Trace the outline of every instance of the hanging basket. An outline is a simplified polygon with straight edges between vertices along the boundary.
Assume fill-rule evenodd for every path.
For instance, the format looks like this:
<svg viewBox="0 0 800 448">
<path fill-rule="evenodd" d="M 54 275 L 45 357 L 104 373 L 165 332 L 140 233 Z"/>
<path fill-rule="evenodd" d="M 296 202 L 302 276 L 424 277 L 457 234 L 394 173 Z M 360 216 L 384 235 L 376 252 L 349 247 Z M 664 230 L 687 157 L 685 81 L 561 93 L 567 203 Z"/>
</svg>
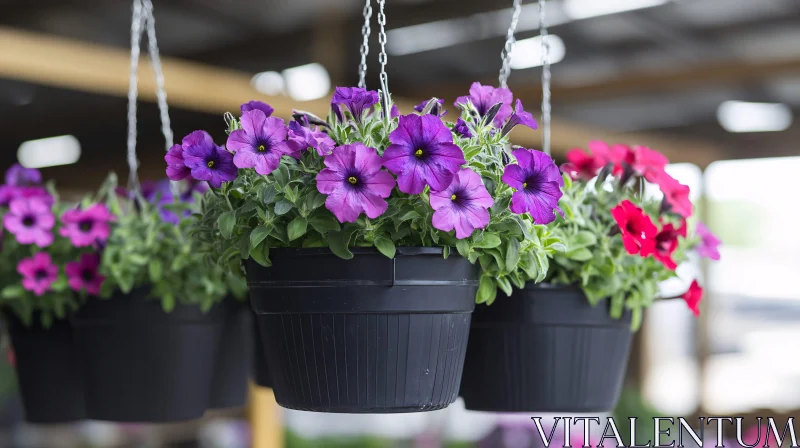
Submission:
<svg viewBox="0 0 800 448">
<path fill-rule="evenodd" d="M 238 301 L 231 297 L 227 297 L 220 305 L 224 314 L 224 323 L 214 368 L 209 407 L 213 409 L 221 409 L 243 407 L 247 403 L 248 381 L 253 356 L 253 319 L 249 304 Z"/>
<path fill-rule="evenodd" d="M 91 299 L 73 318 L 76 343 L 81 360 L 88 417 L 97 420 L 124 422 L 168 422 L 200 418 L 208 408 L 214 368 L 224 324 L 225 313 L 222 306 L 216 305 L 205 315 L 198 306 L 177 305 L 171 313 L 163 312 L 160 300 L 147 300 L 145 290 L 138 289 L 126 295 L 120 293 L 107 300 Z"/>
<path fill-rule="evenodd" d="M 502 297 L 490 306 L 478 306 L 474 313 L 461 391 L 467 409 L 481 411 L 512 412 L 604 412 L 613 410 L 620 396 L 632 338 L 630 312 L 619 319 L 610 318 L 607 302 L 591 306 L 580 288 L 572 286 L 538 285 L 529 284 L 524 290 L 515 290 L 511 297 Z"/>
<path fill-rule="evenodd" d="M 252 303 L 264 340 L 271 379 L 277 402 L 283 407 L 308 411 L 342 413 L 395 413 L 428 411 L 445 408 L 456 399 L 462 371 L 471 314 L 478 283 L 478 269 L 456 254 L 444 260 L 441 248 L 398 248 L 395 259 L 389 259 L 374 249 L 353 249 L 354 258 L 345 261 L 325 249 L 277 249 L 269 252 L 273 267 L 265 268 L 251 261 L 246 264 Z"/>
<path fill-rule="evenodd" d="M 252 372 L 253 380 L 257 386 L 271 388 L 272 384 L 268 367 L 266 360 L 266 356 L 267 356 L 262 333 L 259 326 L 254 323 L 251 330 L 252 332 L 253 349 Z"/>
<path fill-rule="evenodd" d="M 15 356 L 17 375 L 26 421 L 37 424 L 56 424 L 73 422 L 87 418 L 74 341 L 72 328 L 68 320 L 57 320 L 48 328 L 42 327 L 39 314 L 34 314 L 32 326 L 26 327 L 13 312 L 4 312 Z"/>
</svg>

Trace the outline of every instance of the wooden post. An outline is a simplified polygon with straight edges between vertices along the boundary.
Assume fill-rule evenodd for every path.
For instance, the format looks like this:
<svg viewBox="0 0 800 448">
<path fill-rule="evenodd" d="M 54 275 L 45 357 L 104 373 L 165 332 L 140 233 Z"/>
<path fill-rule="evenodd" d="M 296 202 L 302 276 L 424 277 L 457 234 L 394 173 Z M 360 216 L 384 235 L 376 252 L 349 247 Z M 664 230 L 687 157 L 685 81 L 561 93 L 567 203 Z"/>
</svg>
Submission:
<svg viewBox="0 0 800 448">
<path fill-rule="evenodd" d="M 282 448 L 284 445 L 284 431 L 279 407 L 275 400 L 272 389 L 260 387 L 251 382 L 249 396 L 249 417 L 251 425 L 252 439 L 252 448 Z"/>
</svg>

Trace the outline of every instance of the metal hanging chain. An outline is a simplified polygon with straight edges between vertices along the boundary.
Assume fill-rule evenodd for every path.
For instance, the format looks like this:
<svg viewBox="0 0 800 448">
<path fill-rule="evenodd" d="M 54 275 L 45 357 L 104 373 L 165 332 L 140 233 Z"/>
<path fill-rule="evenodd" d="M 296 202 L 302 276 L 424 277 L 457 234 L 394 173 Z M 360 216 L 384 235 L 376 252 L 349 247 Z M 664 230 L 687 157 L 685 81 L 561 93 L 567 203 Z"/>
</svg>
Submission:
<svg viewBox="0 0 800 448">
<path fill-rule="evenodd" d="M 512 19 L 508 30 L 505 45 L 501 53 L 502 65 L 499 74 L 499 86 L 503 88 L 507 88 L 507 82 L 511 70 L 510 66 L 512 54 L 516 40 L 514 34 L 518 24 L 521 12 L 521 0 L 514 0 L 513 5 Z"/>
<path fill-rule="evenodd" d="M 366 88 L 367 58 L 369 51 L 369 38 L 371 34 L 370 22 L 372 14 L 371 0 L 366 0 L 366 1 L 363 11 L 364 23 L 362 26 L 363 41 L 360 50 L 361 59 L 359 67 L 359 79 L 358 88 Z"/>
<path fill-rule="evenodd" d="M 167 98 L 163 73 L 156 36 L 154 15 L 153 14 L 153 5 L 151 0 L 143 0 L 146 17 L 146 22 L 150 57 L 155 74 L 157 100 L 160 113 L 161 123 L 167 151 L 173 144 L 173 135 L 167 102 Z"/>
<path fill-rule="evenodd" d="M 550 85 L 551 81 L 550 62 L 550 49 L 547 26 L 545 9 L 546 9 L 545 0 L 538 0 L 540 36 L 542 48 L 542 73 L 541 77 L 542 87 L 542 121 L 543 151 L 550 156 L 551 136 L 551 131 L 550 127 L 551 121 L 551 94 Z"/>
<path fill-rule="evenodd" d="M 142 32 L 142 28 L 144 17 L 142 14 L 142 5 L 140 0 L 133 0 L 131 30 L 131 47 L 129 81 L 128 104 L 128 127 L 127 150 L 127 159 L 129 167 L 129 173 L 128 186 L 138 197 L 140 190 L 138 179 L 138 162 L 136 154 L 137 126 L 136 128 L 137 97 L 138 95 L 138 63 L 140 52 L 140 43 Z"/>
<path fill-rule="evenodd" d="M 388 76 L 386 72 L 387 56 L 385 45 L 387 41 L 387 37 L 385 32 L 386 18 L 384 10 L 385 4 L 385 0 L 378 0 L 379 9 L 378 14 L 380 51 L 379 58 L 379 62 L 381 66 L 380 71 L 380 83 L 384 101 L 383 108 L 385 117 L 388 120 L 390 116 L 391 100 L 388 85 Z"/>
</svg>

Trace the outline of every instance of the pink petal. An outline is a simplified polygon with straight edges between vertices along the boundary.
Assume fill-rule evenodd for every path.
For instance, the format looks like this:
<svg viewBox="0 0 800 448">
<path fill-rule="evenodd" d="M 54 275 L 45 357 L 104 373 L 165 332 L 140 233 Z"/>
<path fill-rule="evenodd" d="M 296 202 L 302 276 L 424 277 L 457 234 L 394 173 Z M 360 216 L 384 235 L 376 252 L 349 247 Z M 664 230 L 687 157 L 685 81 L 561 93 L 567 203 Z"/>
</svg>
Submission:
<svg viewBox="0 0 800 448">
<path fill-rule="evenodd" d="M 238 154 L 240 151 L 248 149 L 253 149 L 255 145 L 255 137 L 251 134 L 246 133 L 243 129 L 232 131 L 228 138 L 226 146 L 229 150 Z M 248 167 L 238 166 L 241 168 L 250 168 Z"/>
</svg>

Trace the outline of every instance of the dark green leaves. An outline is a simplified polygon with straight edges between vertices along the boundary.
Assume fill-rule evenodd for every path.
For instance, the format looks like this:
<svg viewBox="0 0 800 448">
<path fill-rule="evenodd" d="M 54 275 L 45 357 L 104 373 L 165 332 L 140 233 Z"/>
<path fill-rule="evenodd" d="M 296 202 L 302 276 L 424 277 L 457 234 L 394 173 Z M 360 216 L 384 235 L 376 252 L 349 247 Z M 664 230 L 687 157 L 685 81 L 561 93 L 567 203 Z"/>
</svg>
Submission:
<svg viewBox="0 0 800 448">
<path fill-rule="evenodd" d="M 233 230 L 235 223 L 235 215 L 233 211 L 229 211 L 222 214 L 219 218 L 217 222 L 220 232 L 224 238 L 229 239 L 231 238 Z"/>
<path fill-rule="evenodd" d="M 276 215 L 280 216 L 284 215 L 294 208 L 294 204 L 292 202 L 285 200 L 281 200 L 276 202 L 275 206 L 274 211 Z"/>
<path fill-rule="evenodd" d="M 374 242 L 376 248 L 384 255 L 389 258 L 394 258 L 396 251 L 395 245 L 390 239 L 383 237 L 377 237 Z"/>
<path fill-rule="evenodd" d="M 349 259 L 353 258 L 353 254 L 349 251 L 349 244 L 352 237 L 356 230 L 355 228 L 351 227 L 339 231 L 329 232 L 326 239 L 332 252 L 341 258 L 345 259 Z"/>
<path fill-rule="evenodd" d="M 298 216 L 289 223 L 287 231 L 289 240 L 293 241 L 306 234 L 308 221 L 307 223 L 306 218 L 300 217 Z"/>
</svg>

